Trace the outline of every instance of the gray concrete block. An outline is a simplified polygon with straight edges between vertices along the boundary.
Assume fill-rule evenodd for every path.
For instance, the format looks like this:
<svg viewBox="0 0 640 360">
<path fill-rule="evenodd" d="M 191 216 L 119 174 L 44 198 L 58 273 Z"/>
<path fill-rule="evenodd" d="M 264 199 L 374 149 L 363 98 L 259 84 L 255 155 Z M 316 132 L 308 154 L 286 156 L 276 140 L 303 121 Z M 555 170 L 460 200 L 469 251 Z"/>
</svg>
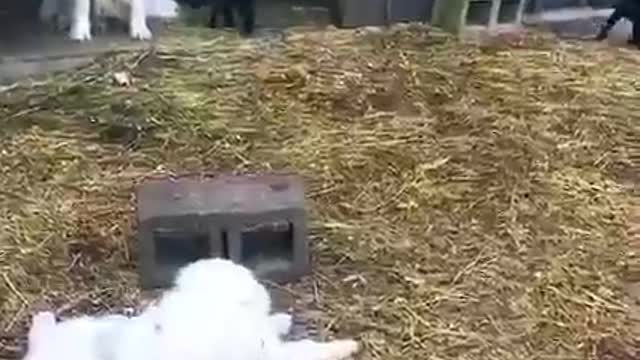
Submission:
<svg viewBox="0 0 640 360">
<path fill-rule="evenodd" d="M 453 33 L 460 34 L 468 30 L 484 32 L 488 31 L 491 32 L 498 30 L 503 31 L 510 31 L 519 27 L 522 23 L 525 4 L 525 0 L 437 0 L 435 6 L 434 25 L 441 27 L 445 30 Z"/>
<path fill-rule="evenodd" d="M 175 179 L 153 179 L 145 182 L 137 189 L 139 264 L 142 286 L 147 288 L 171 286 L 176 271 L 181 267 L 200 258 L 217 257 L 229 258 L 254 270 L 259 277 L 279 282 L 291 281 L 310 272 L 310 260 L 302 179 L 293 175 L 257 175 L 253 176 L 222 176 L 210 179 L 187 177 Z"/>
</svg>

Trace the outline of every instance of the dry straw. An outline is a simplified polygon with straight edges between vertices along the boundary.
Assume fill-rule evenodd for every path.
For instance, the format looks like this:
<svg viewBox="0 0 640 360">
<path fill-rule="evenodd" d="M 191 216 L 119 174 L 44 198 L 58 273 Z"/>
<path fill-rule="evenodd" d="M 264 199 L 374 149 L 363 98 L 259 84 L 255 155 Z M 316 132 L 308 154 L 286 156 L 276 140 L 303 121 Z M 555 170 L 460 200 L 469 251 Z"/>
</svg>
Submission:
<svg viewBox="0 0 640 360">
<path fill-rule="evenodd" d="M 297 170 L 308 182 L 315 277 L 289 290 L 309 311 L 321 335 L 359 336 L 367 347 L 365 359 L 582 359 L 595 357 L 595 343 L 604 336 L 630 339 L 630 312 L 622 291 L 632 255 L 626 233 L 632 193 L 625 185 L 634 175 L 632 150 L 640 134 L 640 59 L 636 52 L 583 43 L 558 42 L 540 35 L 529 35 L 520 46 L 464 44 L 424 27 L 412 26 L 376 32 L 291 30 L 282 40 L 262 41 L 179 29 L 151 51 L 109 54 L 81 71 L 60 74 L 42 82 L 15 86 L 0 93 L 1 145 L 0 155 L 0 357 L 17 358 L 31 311 L 54 306 L 64 316 L 80 312 L 118 311 L 138 303 L 132 186 L 144 176 L 160 173 L 228 171 Z M 133 84 L 123 87 L 113 83 L 113 73 L 130 72 Z"/>
</svg>

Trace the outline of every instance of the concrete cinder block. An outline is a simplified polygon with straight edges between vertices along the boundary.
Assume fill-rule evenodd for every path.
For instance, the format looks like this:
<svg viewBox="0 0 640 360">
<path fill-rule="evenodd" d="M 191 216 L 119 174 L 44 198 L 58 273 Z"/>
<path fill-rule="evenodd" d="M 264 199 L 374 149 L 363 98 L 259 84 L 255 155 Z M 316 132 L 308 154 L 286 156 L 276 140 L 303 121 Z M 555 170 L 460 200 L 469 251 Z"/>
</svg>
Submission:
<svg viewBox="0 0 640 360">
<path fill-rule="evenodd" d="M 436 0 L 436 3 L 432 20 L 434 25 L 442 28 L 447 31 L 454 33 L 459 34 L 469 27 L 479 28 L 484 28 L 491 31 L 501 25 L 521 25 L 525 6 L 525 0 Z"/>
<path fill-rule="evenodd" d="M 227 258 L 251 268 L 261 278 L 279 282 L 291 281 L 310 272 L 310 261 L 304 202 L 304 190 L 302 180 L 294 175 L 283 174 L 279 175 L 223 176 L 212 178 L 200 178 L 186 177 L 174 179 L 155 179 L 144 182 L 137 190 L 138 215 L 139 268 L 143 288 L 165 287 L 171 285 L 176 272 L 181 267 L 200 258 L 217 257 Z"/>
</svg>

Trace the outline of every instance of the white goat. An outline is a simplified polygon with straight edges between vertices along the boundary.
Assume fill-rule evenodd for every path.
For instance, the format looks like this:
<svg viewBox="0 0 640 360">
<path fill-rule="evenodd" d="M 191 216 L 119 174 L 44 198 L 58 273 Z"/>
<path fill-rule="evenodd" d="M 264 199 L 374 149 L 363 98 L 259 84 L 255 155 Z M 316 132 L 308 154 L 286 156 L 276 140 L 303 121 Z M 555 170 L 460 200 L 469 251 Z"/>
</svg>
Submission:
<svg viewBox="0 0 640 360">
<path fill-rule="evenodd" d="M 177 5 L 174 0 L 95 0 L 95 14 L 100 17 L 108 16 L 129 21 L 129 33 L 132 38 L 138 40 L 148 40 L 152 38 L 152 34 L 147 25 L 146 20 L 148 16 L 169 18 L 177 16 Z M 40 10 L 40 19 L 44 22 L 48 22 L 57 17 L 59 27 L 70 24 L 70 30 L 69 37 L 74 40 L 81 41 L 91 40 L 91 0 L 43 0 Z"/>
</svg>

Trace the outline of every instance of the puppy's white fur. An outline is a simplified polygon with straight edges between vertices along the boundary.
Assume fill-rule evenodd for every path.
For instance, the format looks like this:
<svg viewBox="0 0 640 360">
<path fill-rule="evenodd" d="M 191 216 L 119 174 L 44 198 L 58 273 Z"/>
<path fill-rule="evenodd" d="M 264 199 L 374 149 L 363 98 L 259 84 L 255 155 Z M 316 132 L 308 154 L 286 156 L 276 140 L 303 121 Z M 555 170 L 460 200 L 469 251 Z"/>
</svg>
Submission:
<svg viewBox="0 0 640 360">
<path fill-rule="evenodd" d="M 186 358 L 193 360 L 208 360 L 213 359 L 240 360 L 260 359 L 271 360 L 339 360 L 354 354 L 358 349 L 358 343 L 352 340 L 335 341 L 324 343 L 308 340 L 289 342 L 281 340 L 281 336 L 289 332 L 291 325 L 291 317 L 285 314 L 270 315 L 271 301 L 267 290 L 255 278 L 252 272 L 227 260 L 202 260 L 185 267 L 177 276 L 175 288 L 164 296 L 158 304 L 158 313 L 156 318 L 162 330 L 159 335 L 159 343 L 167 345 L 161 352 L 165 359 Z"/>
<path fill-rule="evenodd" d="M 292 324 L 291 316 L 283 313 L 270 314 L 271 303 L 268 293 L 248 269 L 226 260 L 201 260 L 182 269 L 177 278 L 175 286 L 165 294 L 156 304 L 149 307 L 139 316 L 131 318 L 119 316 L 93 317 L 83 317 L 56 323 L 53 313 L 40 313 L 34 316 L 28 339 L 28 352 L 23 360 L 173 360 L 178 359 L 201 360 L 221 359 L 232 360 L 340 360 L 354 355 L 359 349 L 358 342 L 351 340 L 320 342 L 310 340 L 284 341 L 282 337 L 289 332 Z"/>
</svg>

